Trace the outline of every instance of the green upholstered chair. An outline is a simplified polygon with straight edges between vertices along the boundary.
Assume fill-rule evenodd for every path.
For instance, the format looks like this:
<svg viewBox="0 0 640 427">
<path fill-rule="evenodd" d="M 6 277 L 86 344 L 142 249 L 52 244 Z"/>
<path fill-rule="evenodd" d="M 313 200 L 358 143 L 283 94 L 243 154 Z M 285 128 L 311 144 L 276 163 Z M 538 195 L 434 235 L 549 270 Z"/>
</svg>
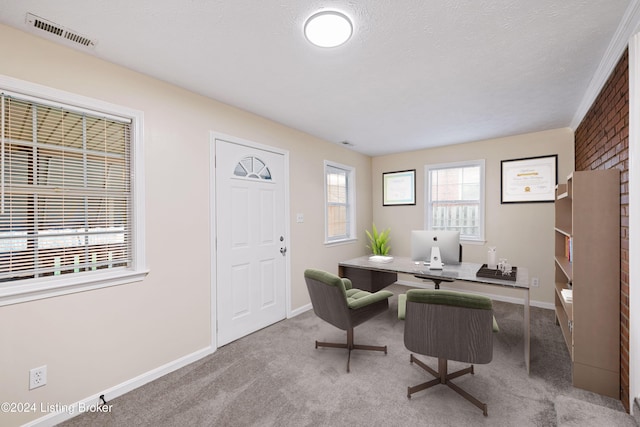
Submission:
<svg viewBox="0 0 640 427">
<path fill-rule="evenodd" d="M 450 381 L 467 373 L 475 374 L 473 365 L 449 374 L 447 364 L 449 360 L 475 364 L 485 364 L 491 362 L 493 353 L 493 333 L 499 331 L 493 315 L 492 302 L 488 297 L 452 291 L 439 290 L 413 289 L 399 296 L 399 318 L 405 319 L 404 340 L 406 348 L 413 352 L 438 358 L 438 371 L 434 370 L 411 354 L 410 363 L 415 363 L 435 377 L 436 379 L 408 388 L 407 395 L 410 399 L 412 394 L 439 384 L 445 384 L 482 410 L 487 417 L 487 405 Z"/>
<path fill-rule="evenodd" d="M 354 328 L 366 321 L 388 309 L 388 298 L 392 296 L 391 292 L 383 290 L 373 293 L 353 288 L 350 279 L 342 278 L 325 271 L 314 269 L 308 269 L 303 272 L 315 314 L 322 319 L 336 327 L 347 332 L 347 343 L 314 342 L 316 347 L 325 347 L 344 348 L 348 349 L 347 372 L 350 372 L 350 358 L 352 350 L 365 350 L 382 351 L 387 354 L 387 346 L 358 345 L 354 343 Z"/>
</svg>

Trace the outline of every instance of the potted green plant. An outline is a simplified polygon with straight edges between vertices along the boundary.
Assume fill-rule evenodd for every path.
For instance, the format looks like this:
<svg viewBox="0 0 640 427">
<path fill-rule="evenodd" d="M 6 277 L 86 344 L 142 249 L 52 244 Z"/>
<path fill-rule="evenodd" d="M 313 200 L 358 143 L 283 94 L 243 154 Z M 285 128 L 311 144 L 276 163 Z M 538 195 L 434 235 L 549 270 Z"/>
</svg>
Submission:
<svg viewBox="0 0 640 427">
<path fill-rule="evenodd" d="M 369 240 L 369 244 L 367 247 L 372 250 L 373 255 L 369 260 L 380 262 L 390 262 L 393 258 L 387 254 L 389 254 L 391 248 L 389 244 L 390 237 L 389 239 L 390 227 L 379 233 L 374 222 L 372 225 L 372 232 L 365 230 L 366 233 Z"/>
</svg>

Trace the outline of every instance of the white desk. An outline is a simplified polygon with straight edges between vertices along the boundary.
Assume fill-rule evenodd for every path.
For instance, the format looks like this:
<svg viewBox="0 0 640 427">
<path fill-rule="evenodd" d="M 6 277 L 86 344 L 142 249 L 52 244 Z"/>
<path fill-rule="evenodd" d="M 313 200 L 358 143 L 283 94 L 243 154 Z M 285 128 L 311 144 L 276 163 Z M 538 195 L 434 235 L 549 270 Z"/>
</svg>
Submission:
<svg viewBox="0 0 640 427">
<path fill-rule="evenodd" d="M 475 276 L 483 264 L 463 262 L 457 265 L 445 265 L 442 270 L 431 270 L 421 263 L 416 264 L 410 258 L 402 257 L 395 257 L 392 262 L 382 263 L 369 261 L 368 255 L 339 263 L 339 276 L 349 278 L 353 283 L 354 287 L 374 292 L 396 282 L 398 273 L 405 274 L 410 274 L 418 278 L 432 280 L 437 286 L 441 282 L 453 282 L 457 280 L 517 289 L 522 290 L 524 294 L 524 355 L 527 372 L 530 373 L 530 306 L 528 268 L 517 267 L 517 280 L 513 281 Z"/>
</svg>

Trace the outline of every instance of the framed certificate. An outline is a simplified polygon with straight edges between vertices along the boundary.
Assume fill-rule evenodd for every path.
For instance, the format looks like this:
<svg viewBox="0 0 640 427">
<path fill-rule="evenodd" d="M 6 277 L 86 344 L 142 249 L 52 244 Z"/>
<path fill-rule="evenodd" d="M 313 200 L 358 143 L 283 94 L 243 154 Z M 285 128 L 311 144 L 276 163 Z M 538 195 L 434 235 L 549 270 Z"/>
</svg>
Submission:
<svg viewBox="0 0 640 427">
<path fill-rule="evenodd" d="M 501 161 L 501 204 L 512 203 L 554 202 L 555 198 L 555 188 L 558 181 L 557 169 L 558 155 L 544 156 Z"/>
<path fill-rule="evenodd" d="M 413 170 L 409 170 L 383 173 L 383 206 L 404 205 L 415 205 L 416 203 L 415 174 L 416 172 L 414 168 Z"/>
</svg>

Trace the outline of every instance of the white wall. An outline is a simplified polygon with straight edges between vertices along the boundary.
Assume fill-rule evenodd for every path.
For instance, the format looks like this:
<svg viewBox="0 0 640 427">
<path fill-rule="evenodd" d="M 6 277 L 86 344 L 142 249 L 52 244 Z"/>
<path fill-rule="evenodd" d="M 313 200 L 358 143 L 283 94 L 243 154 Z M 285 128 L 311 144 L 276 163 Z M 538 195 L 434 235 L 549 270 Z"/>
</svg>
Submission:
<svg viewBox="0 0 640 427">
<path fill-rule="evenodd" d="M 410 256 L 410 230 L 424 228 L 424 164 L 457 162 L 467 160 L 485 159 L 486 221 L 485 236 L 487 243 L 483 245 L 463 245 L 463 261 L 486 262 L 487 246 L 496 246 L 499 258 L 506 257 L 514 266 L 528 266 L 530 277 L 540 278 L 540 287 L 531 289 L 530 295 L 533 304 L 552 307 L 554 299 L 554 203 L 500 204 L 500 161 L 505 160 L 554 154 L 558 154 L 559 183 L 566 182 L 566 177 L 574 169 L 574 135 L 569 128 L 541 132 L 437 148 L 377 157 L 373 159 L 372 173 L 373 201 L 373 220 L 379 228 L 391 228 L 391 242 L 393 255 Z M 416 168 L 416 206 L 382 206 L 382 173 Z M 521 292 L 501 292 L 497 287 L 484 287 L 480 292 L 495 293 L 514 298 L 522 298 Z M 460 284 L 460 288 L 478 290 L 478 286 Z M 405 280 L 413 279 L 409 275 Z"/>
<path fill-rule="evenodd" d="M 70 404 L 100 393 L 162 366 L 193 354 L 204 354 L 211 345 L 211 311 L 209 163 L 210 132 L 215 131 L 290 151 L 291 230 L 290 243 L 292 298 L 292 310 L 307 305 L 309 301 L 302 274 L 304 269 L 312 266 L 337 272 L 337 262 L 363 254 L 366 244 L 362 241 L 330 248 L 323 245 L 324 220 L 323 207 L 323 160 L 330 160 L 354 166 L 357 172 L 357 222 L 361 231 L 371 222 L 371 159 L 279 124 L 31 35 L 0 24 L 0 74 L 120 105 L 144 112 L 147 264 L 151 271 L 143 282 L 0 307 L 0 402 L 42 402 Z M 28 392 L 28 369 L 48 365 L 48 385 Z M 12 414 L 0 413 L 0 425 L 18 425 L 47 414 L 34 413 Z M 295 223 L 296 213 L 304 213 L 305 223 Z"/>
</svg>

